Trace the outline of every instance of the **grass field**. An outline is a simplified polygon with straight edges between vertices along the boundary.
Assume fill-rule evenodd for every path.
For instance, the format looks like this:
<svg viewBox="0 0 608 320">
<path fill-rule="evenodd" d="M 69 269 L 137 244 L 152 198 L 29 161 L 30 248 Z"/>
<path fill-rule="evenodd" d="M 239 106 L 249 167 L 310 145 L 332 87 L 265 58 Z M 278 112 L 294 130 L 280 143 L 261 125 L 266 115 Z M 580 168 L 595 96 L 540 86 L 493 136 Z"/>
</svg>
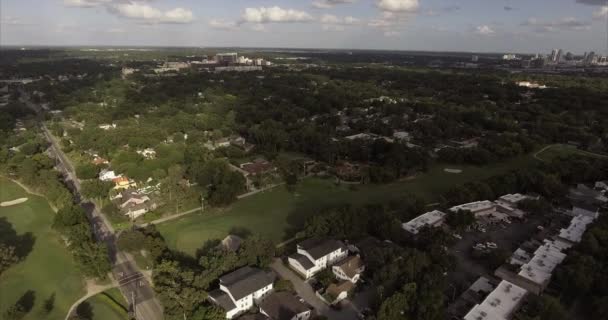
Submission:
<svg viewBox="0 0 608 320">
<path fill-rule="evenodd" d="M 118 289 L 111 289 L 86 300 L 85 302 L 89 304 L 92 312 L 92 320 L 128 320 L 128 315 L 126 311 L 127 304 L 122 295 Z"/>
<path fill-rule="evenodd" d="M 550 161 L 556 158 L 563 156 L 576 155 L 580 155 L 599 158 L 608 158 L 608 156 L 591 153 L 586 151 L 580 150 L 572 146 L 565 145 L 561 145 L 552 145 L 541 152 L 539 152 L 536 156 L 544 161 Z"/>
<path fill-rule="evenodd" d="M 30 231 L 34 239 L 33 247 L 24 261 L 10 268 L 0 276 L 0 319 L 7 308 L 14 304 L 26 291 L 30 290 L 34 291 L 34 306 L 24 319 L 64 319 L 70 307 L 78 298 L 84 294 L 84 282 L 69 253 L 63 244 L 59 235 L 51 229 L 54 213 L 45 199 L 27 193 L 17 185 L 0 177 L 0 202 L 23 197 L 30 198 L 27 202 L 12 207 L 0 207 L 0 219 L 5 219 L 11 224 L 19 237 Z M 53 310 L 48 314 L 44 312 L 43 305 L 45 300 L 55 294 Z M 6 230 L 2 230 L 2 235 L 6 236 Z"/>
<path fill-rule="evenodd" d="M 347 186 L 336 186 L 332 180 L 324 180 L 313 178 L 306 179 L 300 183 L 295 193 L 290 193 L 281 187 L 240 200 L 230 207 L 222 211 L 214 210 L 204 214 L 196 213 L 157 226 L 159 230 L 165 238 L 170 247 L 192 255 L 206 241 L 212 239 L 220 239 L 226 236 L 232 228 L 244 228 L 276 241 L 291 238 L 304 221 L 323 207 L 334 204 L 349 203 L 355 205 L 378 202 L 384 202 L 410 194 L 418 195 L 431 202 L 441 193 L 454 186 L 471 181 L 483 179 L 515 169 L 525 167 L 537 161 L 532 156 L 522 156 L 499 164 L 483 167 L 439 165 L 413 179 L 385 185 L 372 185 L 358 186 L 352 189 Z M 464 170 L 459 174 L 443 172 L 443 168 L 455 168 Z"/>
</svg>

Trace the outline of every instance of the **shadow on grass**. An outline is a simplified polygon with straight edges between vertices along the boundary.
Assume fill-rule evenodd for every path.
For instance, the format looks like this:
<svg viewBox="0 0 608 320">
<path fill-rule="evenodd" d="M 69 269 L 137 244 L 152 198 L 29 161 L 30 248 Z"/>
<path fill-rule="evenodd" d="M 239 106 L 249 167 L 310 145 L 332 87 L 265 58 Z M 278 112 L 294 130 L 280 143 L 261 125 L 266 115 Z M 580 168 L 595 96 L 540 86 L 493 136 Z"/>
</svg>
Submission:
<svg viewBox="0 0 608 320">
<path fill-rule="evenodd" d="M 34 235 L 30 232 L 25 233 L 21 235 L 18 235 L 12 224 L 4 217 L 0 217 L 0 243 L 10 247 L 15 247 L 15 253 L 20 260 L 25 259 L 31 252 L 33 248 L 35 241 Z"/>
</svg>

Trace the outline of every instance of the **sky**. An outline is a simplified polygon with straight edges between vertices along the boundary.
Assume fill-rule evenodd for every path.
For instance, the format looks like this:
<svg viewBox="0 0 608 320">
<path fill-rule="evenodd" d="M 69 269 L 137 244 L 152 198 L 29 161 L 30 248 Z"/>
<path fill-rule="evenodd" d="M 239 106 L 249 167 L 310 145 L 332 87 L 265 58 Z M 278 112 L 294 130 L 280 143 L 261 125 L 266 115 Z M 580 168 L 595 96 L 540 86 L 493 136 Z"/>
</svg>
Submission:
<svg viewBox="0 0 608 320">
<path fill-rule="evenodd" d="M 79 45 L 220 47 L 225 46 L 254 47 L 372 49 L 487 52 L 545 53 L 554 48 L 560 48 L 577 54 L 587 51 L 606 52 L 606 21 L 608 14 L 608 0 L 0 0 L 0 45 L 50 45 L 54 46 Z"/>
</svg>

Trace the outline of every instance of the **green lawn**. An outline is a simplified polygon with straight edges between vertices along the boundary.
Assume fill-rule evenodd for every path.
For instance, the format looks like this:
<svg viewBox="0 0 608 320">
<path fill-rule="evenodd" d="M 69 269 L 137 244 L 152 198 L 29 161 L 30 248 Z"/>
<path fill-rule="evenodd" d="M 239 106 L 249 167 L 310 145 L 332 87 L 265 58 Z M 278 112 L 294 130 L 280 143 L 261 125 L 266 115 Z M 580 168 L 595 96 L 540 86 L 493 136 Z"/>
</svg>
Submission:
<svg viewBox="0 0 608 320">
<path fill-rule="evenodd" d="M 15 303 L 26 291 L 30 290 L 34 291 L 34 305 L 32 311 L 23 319 L 64 319 L 71 305 L 81 296 L 85 293 L 83 279 L 76 267 L 71 256 L 63 244 L 59 235 L 51 229 L 54 213 L 45 199 L 27 193 L 17 185 L 4 178 L 0 178 L 0 202 L 25 197 L 30 198 L 27 202 L 9 207 L 0 207 L 0 219 L 6 219 L 3 225 L 7 226 L 6 220 L 11 224 L 19 237 L 30 231 L 34 238 L 33 247 L 24 261 L 12 267 L 0 276 L 0 315 L 4 313 L 7 308 Z M 43 308 L 44 301 L 54 294 L 54 309 L 48 314 L 44 313 Z M 6 229 L 1 231 L 6 235 Z"/>
<path fill-rule="evenodd" d="M 127 304 L 122 295 L 118 289 L 111 289 L 86 300 L 86 301 L 90 306 L 93 316 L 91 320 L 128 320 L 128 315 L 126 311 Z"/>
<path fill-rule="evenodd" d="M 537 155 L 541 159 L 545 161 L 551 161 L 556 158 L 564 156 L 575 155 L 579 155 L 593 157 L 602 158 L 606 158 L 606 156 L 590 153 L 583 150 L 580 150 L 572 146 L 566 145 L 553 145 Z"/>
<path fill-rule="evenodd" d="M 335 186 L 332 180 L 324 180 L 313 178 L 306 179 L 300 183 L 295 193 L 291 194 L 281 187 L 237 201 L 234 205 L 224 210 L 214 210 L 204 214 L 196 213 L 157 226 L 159 230 L 171 247 L 192 255 L 206 241 L 212 239 L 220 239 L 226 236 L 232 228 L 244 228 L 277 241 L 291 238 L 306 219 L 323 207 L 334 204 L 347 203 L 356 205 L 377 202 L 383 202 L 409 194 L 415 194 L 424 197 L 431 203 L 438 194 L 456 185 L 471 181 L 483 179 L 514 169 L 527 166 L 536 161 L 530 156 L 523 156 L 496 165 L 481 167 L 438 165 L 414 179 L 385 185 L 372 185 L 358 186 L 352 190 L 347 186 Z M 461 174 L 445 173 L 443 168 L 456 168 L 464 170 Z"/>
</svg>

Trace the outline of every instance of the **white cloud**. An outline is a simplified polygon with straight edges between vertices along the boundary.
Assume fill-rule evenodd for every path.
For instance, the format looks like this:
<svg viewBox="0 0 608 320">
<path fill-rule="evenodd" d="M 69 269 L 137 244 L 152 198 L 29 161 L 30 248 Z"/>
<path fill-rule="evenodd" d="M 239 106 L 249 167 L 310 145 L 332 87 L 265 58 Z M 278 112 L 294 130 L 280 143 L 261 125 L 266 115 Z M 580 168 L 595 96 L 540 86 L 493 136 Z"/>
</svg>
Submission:
<svg viewBox="0 0 608 320">
<path fill-rule="evenodd" d="M 419 0 L 377 0 L 377 7 L 384 11 L 393 12 L 416 12 L 419 7 Z"/>
<path fill-rule="evenodd" d="M 320 22 L 323 24 L 344 25 L 355 25 L 360 23 L 360 20 L 351 16 L 342 17 L 338 17 L 334 15 L 328 14 L 326 14 L 321 17 Z"/>
<path fill-rule="evenodd" d="M 397 31 L 392 30 L 388 30 L 384 32 L 384 36 L 387 37 L 396 37 L 401 35 L 401 33 Z"/>
<path fill-rule="evenodd" d="M 114 0 L 65 0 L 63 1 L 66 6 L 75 7 L 83 7 L 87 8 L 99 6 L 104 4 L 108 4 L 112 2 Z"/>
<path fill-rule="evenodd" d="M 337 5 L 346 4 L 350 4 L 355 2 L 358 0 L 314 0 L 312 4 L 313 7 L 321 9 L 325 9 L 332 8 Z"/>
<path fill-rule="evenodd" d="M 241 23 L 256 23 L 260 24 L 265 23 L 284 23 L 305 22 L 309 22 L 315 19 L 307 12 L 290 9 L 283 9 L 277 6 L 272 7 L 246 8 L 242 16 Z"/>
<path fill-rule="evenodd" d="M 229 21 L 221 19 L 213 19 L 208 22 L 209 26 L 215 29 L 230 30 L 235 30 L 239 27 L 237 23 L 233 21 Z"/>
<path fill-rule="evenodd" d="M 495 32 L 490 26 L 486 25 L 480 25 L 482 26 L 477 26 L 475 29 L 475 33 L 482 35 L 491 35 L 495 34 Z"/>
<path fill-rule="evenodd" d="M 593 17 L 596 19 L 603 19 L 607 17 L 608 15 L 608 6 L 604 6 L 593 12 Z"/>
<path fill-rule="evenodd" d="M 107 9 L 109 13 L 122 17 L 137 20 L 148 23 L 189 23 L 194 20 L 194 16 L 191 10 L 185 9 L 179 7 L 164 11 L 146 3 L 154 1 L 152 0 L 63 0 L 64 4 L 71 7 L 92 8 L 103 6 Z"/>
<path fill-rule="evenodd" d="M 576 18 L 572 17 L 565 17 L 558 20 L 550 21 L 542 21 L 537 19 L 533 17 L 522 23 L 522 26 L 531 27 L 537 32 L 552 32 L 572 30 L 576 31 L 585 30 L 589 30 L 591 26 L 589 22 L 577 20 Z"/>
</svg>

